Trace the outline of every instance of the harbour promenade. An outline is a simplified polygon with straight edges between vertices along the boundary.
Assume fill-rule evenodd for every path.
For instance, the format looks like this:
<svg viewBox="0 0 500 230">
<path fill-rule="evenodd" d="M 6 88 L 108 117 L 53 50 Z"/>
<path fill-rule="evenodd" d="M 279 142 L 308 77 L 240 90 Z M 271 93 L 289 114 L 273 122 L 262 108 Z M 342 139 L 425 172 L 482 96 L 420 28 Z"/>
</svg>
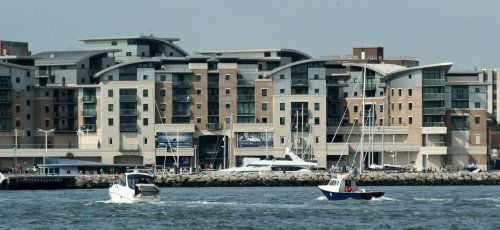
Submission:
<svg viewBox="0 0 500 230">
<path fill-rule="evenodd" d="M 207 174 L 200 173 L 196 174 L 168 174 L 156 176 L 156 184 L 160 187 L 234 187 L 267 186 L 315 186 L 328 183 L 329 179 L 336 177 L 337 173 L 284 174 L 282 173 L 260 174 L 223 174 L 213 173 Z M 460 172 L 455 172 L 451 173 L 364 173 L 359 176 L 358 185 L 365 186 L 431 186 L 454 185 L 500 185 L 500 172 L 482 172 L 478 173 Z M 63 176 L 66 180 L 61 181 L 61 176 L 15 175 L 7 176 L 11 183 L 10 185 L 5 180 L 0 188 L 7 189 L 75 189 L 98 188 L 108 188 L 111 184 L 116 183 L 119 179 L 119 175 L 109 174 L 103 175 L 87 175 Z M 55 186 L 55 183 L 60 181 L 60 186 Z M 72 176 L 71 180 L 66 179 Z"/>
</svg>

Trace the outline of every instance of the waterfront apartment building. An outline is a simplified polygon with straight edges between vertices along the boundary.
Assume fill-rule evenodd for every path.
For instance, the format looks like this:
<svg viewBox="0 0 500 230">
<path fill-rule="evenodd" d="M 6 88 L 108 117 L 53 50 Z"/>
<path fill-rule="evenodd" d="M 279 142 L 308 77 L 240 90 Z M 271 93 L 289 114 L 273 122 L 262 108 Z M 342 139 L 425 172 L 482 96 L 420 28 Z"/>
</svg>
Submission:
<svg viewBox="0 0 500 230">
<path fill-rule="evenodd" d="M 12 151 L 14 119 L 6 120 L 10 126 L 1 131 L 2 148 L 0 165 L 10 167 L 14 156 L 20 157 L 23 167 L 42 162 L 43 156 L 62 157 L 71 152 L 75 158 L 118 164 L 153 164 L 169 166 L 176 164 L 182 167 L 222 168 L 242 165 L 247 158 L 262 158 L 268 155 L 283 157 L 285 148 L 290 148 L 303 158 L 317 161 L 321 168 L 329 168 L 336 164 L 366 167 L 372 164 L 391 164 L 412 165 L 417 170 L 447 166 L 455 170 L 473 163 L 485 170 L 487 148 L 486 127 L 488 82 L 474 74 L 449 72 L 451 62 L 422 66 L 413 58 L 384 59 L 382 47 L 354 48 L 353 55 L 315 58 L 296 50 L 279 48 L 272 49 L 201 51 L 191 56 L 173 43 L 179 39 L 148 36 L 115 37 L 83 39 L 85 51 L 44 52 L 33 56 L 35 61 L 31 74 L 33 80 L 29 83 L 22 81 L 24 91 L 29 86 L 33 93 L 31 116 L 32 126 L 23 129 L 33 140 L 24 139 L 23 146 Z M 5 82 L 16 83 L 16 75 L 2 74 Z M 360 139 L 364 139 L 363 154 L 359 153 Z M 16 109 L 16 103 L 9 102 L 8 107 Z"/>
</svg>

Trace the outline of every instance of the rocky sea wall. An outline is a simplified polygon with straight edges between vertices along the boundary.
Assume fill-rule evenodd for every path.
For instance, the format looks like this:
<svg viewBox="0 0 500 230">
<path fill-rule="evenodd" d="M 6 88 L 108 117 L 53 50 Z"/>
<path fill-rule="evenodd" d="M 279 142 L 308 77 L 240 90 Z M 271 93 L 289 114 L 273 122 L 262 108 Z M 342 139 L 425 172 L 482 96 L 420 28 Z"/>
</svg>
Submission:
<svg viewBox="0 0 500 230">
<path fill-rule="evenodd" d="M 176 174 L 158 175 L 155 180 L 158 187 L 234 187 L 257 186 L 315 186 L 328 183 L 329 179 L 335 177 L 339 174 L 331 173 L 291 174 L 272 173 L 274 174 L 221 174 L 213 173 L 211 174 Z M 500 185 L 500 173 L 496 172 L 469 173 L 465 172 L 457 173 L 369 173 L 360 175 L 357 183 L 361 186 L 427 186 L 450 185 Z M 118 181 L 119 175 L 78 175 L 75 179 L 74 188 L 106 188 Z"/>
</svg>

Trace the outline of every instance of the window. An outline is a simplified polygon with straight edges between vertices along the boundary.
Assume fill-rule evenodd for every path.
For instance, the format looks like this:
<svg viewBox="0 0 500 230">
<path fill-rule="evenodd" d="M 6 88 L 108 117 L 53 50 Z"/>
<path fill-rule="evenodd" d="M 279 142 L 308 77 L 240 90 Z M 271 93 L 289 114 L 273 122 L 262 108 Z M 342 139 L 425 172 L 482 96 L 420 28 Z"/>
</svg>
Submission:
<svg viewBox="0 0 500 230">
<path fill-rule="evenodd" d="M 201 89 L 196 89 L 196 93 L 197 95 L 201 95 L 202 91 Z"/>
<path fill-rule="evenodd" d="M 398 108 L 401 112 L 402 108 L 402 104 L 400 101 L 398 104 Z"/>
<path fill-rule="evenodd" d="M 108 75 L 108 80 L 111 81 L 113 80 L 113 75 Z"/>
<path fill-rule="evenodd" d="M 267 89 L 261 89 L 261 96 L 263 96 L 263 97 L 267 96 Z"/>
<path fill-rule="evenodd" d="M 398 89 L 398 95 L 401 96 L 402 96 L 402 89 Z"/>
<path fill-rule="evenodd" d="M 285 75 L 283 74 L 281 74 L 280 77 L 280 79 L 285 79 Z"/>
<path fill-rule="evenodd" d="M 81 64 L 81 69 L 85 69 L 85 64 Z"/>
<path fill-rule="evenodd" d="M 225 106 L 226 109 L 230 109 L 230 103 L 226 103 Z"/>
<path fill-rule="evenodd" d="M 269 52 L 264 52 L 264 57 L 270 57 L 271 55 L 271 53 Z"/>
<path fill-rule="evenodd" d="M 412 110 L 412 103 L 408 103 L 408 109 L 411 110 Z"/>
<path fill-rule="evenodd" d="M 197 109 L 201 109 L 202 108 L 202 104 L 201 103 L 197 103 L 197 105 L 196 103 Z"/>
<path fill-rule="evenodd" d="M 408 89 L 408 96 L 412 96 L 412 89 Z"/>
<path fill-rule="evenodd" d="M 20 106 L 18 105 L 15 106 L 16 113 L 20 113 Z"/>
<path fill-rule="evenodd" d="M 160 97 L 165 97 L 166 95 L 166 90 L 164 89 L 160 89 Z"/>
<path fill-rule="evenodd" d="M 402 122 L 402 117 L 398 117 L 398 124 L 400 124 L 401 126 Z"/>
<path fill-rule="evenodd" d="M 314 74 L 314 79 L 319 79 L 319 75 L 318 74 Z"/>
<path fill-rule="evenodd" d="M 314 103 L 314 107 L 315 111 L 319 111 L 320 109 L 320 103 Z"/>
<path fill-rule="evenodd" d="M 114 46 L 118 45 L 117 44 L 117 41 L 111 41 L 111 45 Z"/>
<path fill-rule="evenodd" d="M 475 116 L 474 118 L 475 124 L 480 124 L 480 116 Z"/>
<path fill-rule="evenodd" d="M 391 89 L 391 96 L 394 96 L 394 89 Z"/>
<path fill-rule="evenodd" d="M 148 139 L 146 138 L 144 138 L 144 144 L 147 145 L 148 143 Z"/>
<path fill-rule="evenodd" d="M 285 89 L 280 89 L 280 94 L 284 94 L 285 93 Z"/>
<path fill-rule="evenodd" d="M 354 113 L 357 113 L 358 111 L 358 106 L 356 104 L 354 107 Z"/>
<path fill-rule="evenodd" d="M 384 94 L 383 90 L 382 92 L 381 90 L 379 93 L 380 96 L 383 96 Z"/>
<path fill-rule="evenodd" d="M 29 91 L 31 90 L 31 86 L 27 85 L 29 86 L 26 86 L 26 90 Z"/>
<path fill-rule="evenodd" d="M 201 74 L 196 74 L 196 81 L 201 81 Z"/>
<path fill-rule="evenodd" d="M 319 89 L 316 88 L 315 90 L 315 94 L 319 94 Z"/>
<path fill-rule="evenodd" d="M 30 77 L 31 76 L 31 72 L 29 71 L 26 72 L 26 77 Z"/>
<path fill-rule="evenodd" d="M 285 117 L 280 117 L 280 125 L 285 125 Z"/>
<path fill-rule="evenodd" d="M 202 122 L 202 118 L 201 117 L 197 117 L 196 120 L 196 121 L 198 124 Z"/>
<path fill-rule="evenodd" d="M 160 104 L 159 107 L 160 107 L 160 111 L 166 111 L 166 104 Z"/>
<path fill-rule="evenodd" d="M 113 118 L 108 118 L 108 126 L 113 126 L 114 124 L 113 125 L 114 121 Z"/>
<path fill-rule="evenodd" d="M 147 80 L 148 79 L 148 75 L 143 75 L 143 80 Z"/>
<path fill-rule="evenodd" d="M 44 109 L 45 109 L 45 113 L 49 113 L 49 106 L 45 106 Z"/>
<path fill-rule="evenodd" d="M 394 103 L 391 103 L 391 110 L 394 110 Z"/>
<path fill-rule="evenodd" d="M 22 93 L 18 90 L 15 91 L 15 96 L 16 98 L 20 98 L 21 94 Z"/>
<path fill-rule="evenodd" d="M 20 83 L 20 78 L 18 77 L 16 77 L 15 80 L 16 83 Z"/>
<path fill-rule="evenodd" d="M 230 80 L 230 74 L 226 74 L 225 76 L 225 80 Z"/>
<path fill-rule="evenodd" d="M 284 111 L 285 109 L 285 103 L 280 103 L 280 111 Z"/>
<path fill-rule="evenodd" d="M 358 92 L 354 92 L 353 96 L 357 97 L 358 96 Z"/>
<path fill-rule="evenodd" d="M 31 119 L 31 115 L 29 114 L 27 114 L 26 119 L 29 120 Z"/>
<path fill-rule="evenodd" d="M 132 53 L 130 52 L 126 52 L 126 56 L 132 56 Z"/>
<path fill-rule="evenodd" d="M 230 95 L 230 89 L 225 89 L 225 93 L 226 95 Z"/>
<path fill-rule="evenodd" d="M 147 89 L 143 89 L 143 97 L 148 97 L 148 90 Z"/>
<path fill-rule="evenodd" d="M 262 123 L 267 123 L 268 119 L 267 121 L 267 117 L 262 117 Z"/>
<path fill-rule="evenodd" d="M 412 79 L 412 75 L 410 73 L 408 77 L 410 79 Z"/>
<path fill-rule="evenodd" d="M 475 102 L 475 108 L 480 108 L 481 105 L 480 102 Z"/>
<path fill-rule="evenodd" d="M 48 97 L 49 97 L 50 93 L 49 95 L 49 91 L 45 91 L 45 96 Z"/>
<path fill-rule="evenodd" d="M 285 137 L 281 136 L 280 139 L 280 144 L 282 144 L 282 146 L 285 142 Z"/>
<path fill-rule="evenodd" d="M 320 123 L 320 117 L 315 117 L 314 119 L 315 125 L 319 125 Z"/>
<path fill-rule="evenodd" d="M 143 118 L 143 124 L 144 126 L 148 126 L 148 118 Z"/>
<path fill-rule="evenodd" d="M 20 120 L 16 120 L 16 127 L 20 127 L 21 125 L 21 121 Z"/>
<path fill-rule="evenodd" d="M 160 75 L 160 81 L 166 81 L 166 75 Z"/>
<path fill-rule="evenodd" d="M 411 117 L 408 117 L 408 123 L 411 124 L 413 123 L 413 117 L 409 116 Z"/>
<path fill-rule="evenodd" d="M 480 89 L 479 88 L 475 88 L 475 92 L 478 93 L 480 92 Z"/>
<path fill-rule="evenodd" d="M 110 146 L 111 145 L 113 144 L 113 138 L 109 137 L 111 138 L 108 138 L 108 142 Z"/>
<path fill-rule="evenodd" d="M 383 112 L 384 110 L 384 105 L 379 105 L 380 109 L 380 112 Z"/>
<path fill-rule="evenodd" d="M 143 111 L 147 112 L 149 109 L 149 108 L 148 104 L 143 104 Z"/>
<path fill-rule="evenodd" d="M 267 111 L 267 103 L 263 102 L 265 103 L 262 103 L 262 107 L 261 105 L 262 111 Z"/>
<path fill-rule="evenodd" d="M 113 112 L 114 108 L 114 105 L 112 104 L 108 104 L 108 112 Z"/>
<path fill-rule="evenodd" d="M 113 97 L 113 90 L 109 89 L 111 90 L 108 90 L 108 97 Z"/>
</svg>

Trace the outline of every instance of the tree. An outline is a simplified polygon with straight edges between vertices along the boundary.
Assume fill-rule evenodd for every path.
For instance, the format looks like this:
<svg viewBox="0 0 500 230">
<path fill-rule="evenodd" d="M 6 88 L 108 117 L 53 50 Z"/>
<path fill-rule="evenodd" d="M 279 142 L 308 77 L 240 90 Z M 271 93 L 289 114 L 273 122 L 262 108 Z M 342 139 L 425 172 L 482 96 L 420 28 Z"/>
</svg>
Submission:
<svg viewBox="0 0 500 230">
<path fill-rule="evenodd" d="M 69 152 L 67 154 L 66 152 L 65 158 L 68 159 L 73 159 L 74 157 L 73 153 Z"/>
</svg>

